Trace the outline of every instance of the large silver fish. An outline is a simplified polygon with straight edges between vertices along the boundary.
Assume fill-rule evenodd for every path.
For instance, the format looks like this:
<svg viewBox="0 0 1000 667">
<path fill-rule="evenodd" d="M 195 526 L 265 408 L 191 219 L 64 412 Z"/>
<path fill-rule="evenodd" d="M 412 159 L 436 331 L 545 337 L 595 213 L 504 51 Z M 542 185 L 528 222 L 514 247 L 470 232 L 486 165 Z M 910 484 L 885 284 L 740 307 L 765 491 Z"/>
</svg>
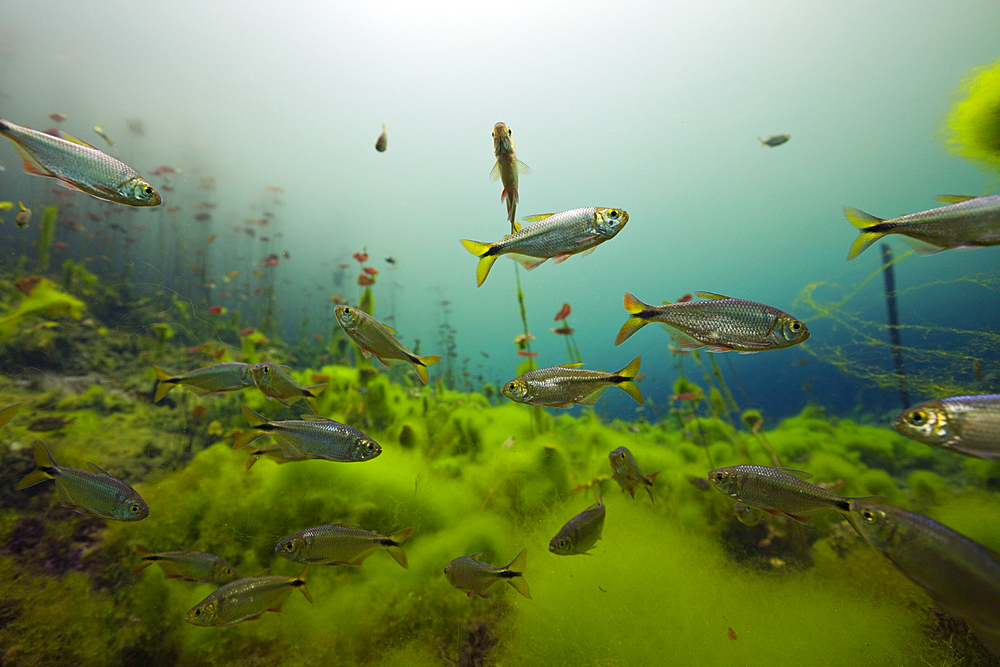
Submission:
<svg viewBox="0 0 1000 667">
<path fill-rule="evenodd" d="M 15 488 L 21 490 L 50 479 L 55 480 L 62 505 L 73 509 L 77 512 L 122 521 L 138 521 L 146 518 L 149 513 L 148 505 L 132 487 L 92 463 L 87 464 L 99 472 L 96 473 L 57 465 L 45 445 L 39 440 L 33 449 L 37 468 L 20 480 Z"/>
<path fill-rule="evenodd" d="M 501 581 L 506 581 L 524 597 L 531 599 L 530 591 L 523 575 L 526 564 L 526 548 L 522 550 L 508 566 L 491 566 L 478 560 L 481 552 L 454 559 L 443 569 L 450 584 L 466 593 L 468 597 L 478 595 L 485 599 L 491 598 L 492 594 L 488 592 L 491 587 Z"/>
<path fill-rule="evenodd" d="M 994 552 L 953 530 L 922 515 L 885 504 L 853 500 L 848 508 L 851 522 L 864 539 L 881 553 L 904 575 L 927 591 L 938 605 L 967 622 L 970 628 L 993 654 L 1000 657 L 1000 561 Z"/>
<path fill-rule="evenodd" d="M 761 303 L 728 297 L 710 292 L 695 292 L 702 300 L 653 306 L 644 303 L 630 293 L 624 294 L 624 306 L 630 316 L 617 335 L 615 344 L 619 345 L 648 323 L 657 321 L 667 327 L 680 348 L 688 350 L 702 348 L 709 352 L 737 351 L 743 354 L 790 347 L 806 340 L 810 335 L 805 324 L 779 309 Z"/>
<path fill-rule="evenodd" d="M 164 552 L 157 553 L 141 545 L 136 545 L 136 551 L 141 557 L 141 563 L 132 570 L 132 577 L 153 563 L 157 562 L 167 578 L 178 578 L 189 582 L 226 584 L 236 578 L 236 570 L 223 559 L 213 554 L 191 549 L 184 549 L 180 551 Z"/>
<path fill-rule="evenodd" d="M 608 387 L 616 386 L 622 389 L 640 405 L 645 405 L 640 390 L 633 380 L 639 371 L 641 357 L 637 356 L 625 367 L 615 373 L 609 373 L 578 368 L 579 363 L 569 364 L 530 371 L 506 383 L 501 390 L 506 397 L 513 401 L 537 406 L 567 408 L 573 404 L 594 405 Z"/>
<path fill-rule="evenodd" d="M 236 580 L 220 587 L 188 612 L 185 618 L 187 622 L 200 626 L 231 626 L 246 620 L 256 620 L 266 611 L 279 612 L 286 599 L 295 588 L 299 588 L 309 602 L 313 602 L 311 596 L 306 588 L 306 565 L 298 577 L 256 575 Z"/>
<path fill-rule="evenodd" d="M 400 547 L 414 530 L 412 526 L 399 531 L 391 535 L 383 535 L 358 528 L 356 524 L 336 523 L 306 529 L 280 541 L 274 549 L 277 554 L 292 561 L 322 565 L 343 565 L 360 566 L 364 560 L 378 549 L 384 549 L 404 568 L 408 569 L 408 562 L 405 554 Z"/>
<path fill-rule="evenodd" d="M 238 362 L 223 362 L 203 367 L 178 375 L 172 375 L 155 364 L 153 368 L 159 382 L 154 395 L 154 402 L 158 402 L 174 387 L 180 385 L 187 386 L 200 395 L 206 395 L 211 393 L 233 391 L 240 390 L 254 385 L 254 381 L 249 364 Z"/>
<path fill-rule="evenodd" d="M 344 331 L 360 348 L 365 359 L 374 354 L 379 361 L 388 366 L 391 361 L 401 361 L 410 364 L 417 373 L 422 383 L 426 385 L 429 380 L 427 367 L 440 361 L 441 355 L 417 356 L 395 338 L 396 331 L 360 309 L 342 305 L 337 305 L 334 310 L 335 317 Z"/>
<path fill-rule="evenodd" d="M 530 271 L 553 257 L 557 264 L 580 252 L 584 256 L 592 252 L 600 244 L 612 238 L 623 229 L 630 216 L 622 209 L 589 207 L 575 209 L 559 213 L 530 216 L 524 220 L 534 223 L 493 244 L 469 240 L 461 240 L 463 246 L 480 259 L 477 269 L 477 285 L 482 286 L 493 264 L 500 255 L 508 254 Z"/>
<path fill-rule="evenodd" d="M 232 448 L 238 449 L 248 445 L 261 437 L 272 435 L 282 447 L 284 460 L 298 460 L 296 453 L 301 454 L 303 458 L 320 459 L 343 462 L 365 461 L 373 459 L 381 454 L 381 448 L 379 444 L 354 427 L 323 417 L 312 417 L 302 420 L 270 421 L 244 405 L 242 409 L 244 416 L 252 428 L 238 438 Z M 270 450 L 266 449 L 253 454 L 267 454 Z"/>
<path fill-rule="evenodd" d="M 598 487 L 598 501 L 568 521 L 551 540 L 549 546 L 549 551 L 557 555 L 564 555 L 587 554 L 602 536 L 606 512 Z"/>
<path fill-rule="evenodd" d="M 1000 394 L 953 397 L 929 401 L 911 407 L 898 414 L 892 425 L 898 431 L 908 437 L 928 445 L 987 460 L 1000 460 Z"/>
<path fill-rule="evenodd" d="M 83 192 L 100 199 L 122 204 L 141 207 L 158 206 L 163 200 L 153 187 L 129 166 L 74 137 L 65 133 L 58 137 L 16 125 L 0 118 L 0 134 L 11 140 L 22 159 L 24 171 L 30 174 L 55 178 L 65 187 Z"/>
<path fill-rule="evenodd" d="M 992 246 L 1000 244 L 1000 194 L 981 197 L 947 196 L 938 199 L 956 203 L 891 219 L 881 219 L 853 208 L 845 207 L 844 212 L 848 220 L 861 231 L 851 247 L 847 259 L 852 260 L 886 234 L 902 234 L 918 242 L 917 249 L 922 255 L 949 249 Z"/>
</svg>

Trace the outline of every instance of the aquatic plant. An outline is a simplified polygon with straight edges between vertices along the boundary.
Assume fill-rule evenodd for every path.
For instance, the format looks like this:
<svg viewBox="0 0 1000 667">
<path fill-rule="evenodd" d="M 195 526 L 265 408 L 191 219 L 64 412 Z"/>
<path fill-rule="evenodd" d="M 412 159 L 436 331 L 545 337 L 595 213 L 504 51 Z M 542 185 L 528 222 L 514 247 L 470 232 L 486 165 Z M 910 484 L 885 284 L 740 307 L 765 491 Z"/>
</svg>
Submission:
<svg viewBox="0 0 1000 667">
<path fill-rule="evenodd" d="M 946 123 L 949 147 L 954 153 L 978 162 L 983 169 L 1000 170 L 1000 90 L 1000 60 L 991 65 L 980 68 L 962 82 L 956 95 L 956 99 Z"/>
<path fill-rule="evenodd" d="M 43 315 L 66 315 L 78 319 L 82 316 L 85 309 L 84 303 L 74 297 L 59 290 L 52 282 L 45 278 L 38 278 L 25 281 L 21 281 L 23 287 L 21 291 L 23 295 L 17 306 L 13 309 L 4 313 L 0 313 L 0 334 L 6 334 L 28 317 Z"/>
<path fill-rule="evenodd" d="M 38 254 L 37 267 L 38 271 L 43 272 L 48 268 L 51 247 L 54 239 L 55 223 L 58 213 L 58 208 L 55 206 L 47 206 L 42 209 L 41 230 L 38 242 Z"/>
</svg>

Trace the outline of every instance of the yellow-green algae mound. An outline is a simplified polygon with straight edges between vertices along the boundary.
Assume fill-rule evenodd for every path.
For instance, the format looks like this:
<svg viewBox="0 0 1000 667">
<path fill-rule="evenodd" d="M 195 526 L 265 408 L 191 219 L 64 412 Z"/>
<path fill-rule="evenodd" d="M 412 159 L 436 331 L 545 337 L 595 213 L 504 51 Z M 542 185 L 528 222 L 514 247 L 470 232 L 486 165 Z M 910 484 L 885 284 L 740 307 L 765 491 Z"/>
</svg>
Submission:
<svg viewBox="0 0 1000 667">
<path fill-rule="evenodd" d="M 61 463 L 79 468 L 88 459 L 136 483 L 152 512 L 139 524 L 104 523 L 58 509 L 53 490 L 13 496 L 13 480 L 30 465 L 30 408 L 1 430 L 5 511 L 0 523 L 0 658 L 4 665 L 627 665 L 660 664 L 989 665 L 995 661 L 957 625 L 944 624 L 927 597 L 831 513 L 806 526 L 773 519 L 751 529 L 735 521 L 730 500 L 696 482 L 713 466 L 771 461 L 758 440 L 718 420 L 704 418 L 689 435 L 668 424 L 602 424 L 594 415 L 546 417 L 540 433 L 523 405 L 492 406 L 480 395 L 401 386 L 366 371 L 329 365 L 330 387 L 320 396 L 320 412 L 363 429 L 383 445 L 383 455 L 367 463 L 297 462 L 279 466 L 264 458 L 246 473 L 246 454 L 199 426 L 199 436 L 218 441 L 200 451 L 171 424 L 202 404 L 224 431 L 247 427 L 239 413 L 240 401 L 274 419 L 308 411 L 303 403 L 285 409 L 254 391 L 199 398 L 187 392 L 175 408 L 133 399 L 101 415 L 107 392 L 45 400 L 62 406 L 82 424 L 52 439 Z M 839 494 L 887 496 L 891 502 L 918 509 L 994 549 L 1000 548 L 1000 527 L 980 519 L 1000 512 L 995 486 L 1000 465 L 960 458 L 907 440 L 891 430 L 828 418 L 809 408 L 765 436 L 784 465 L 811 471 L 817 482 L 842 483 Z M 154 567 L 131 579 L 136 543 L 159 550 L 189 547 L 218 554 L 245 576 L 269 566 L 274 573 L 296 575 L 300 566 L 274 556 L 276 542 L 300 529 L 329 522 L 352 522 L 381 533 L 416 526 L 406 545 L 409 571 L 377 552 L 360 567 L 310 567 L 307 580 L 315 605 L 293 595 L 280 612 L 229 628 L 199 628 L 183 622 L 184 614 L 214 589 L 167 579 Z M 524 546 L 529 550 L 525 575 L 533 600 L 498 586 L 493 600 L 470 599 L 447 583 L 442 569 L 452 558 L 480 551 L 491 564 L 507 564 Z M 560 557 L 547 552 L 548 541 L 567 520 L 592 502 L 595 483 L 603 489 L 607 511 L 604 535 L 589 556 Z M 644 494 L 632 500 L 611 481 L 607 454 L 627 445 L 646 473 L 660 471 L 653 488 L 655 505 Z M 12 385 L 0 385 L 0 404 L 40 400 Z M 292 375 L 306 383 L 308 371 Z"/>
<path fill-rule="evenodd" d="M 953 107 L 947 122 L 949 148 L 957 154 L 978 162 L 984 167 L 993 170 L 1000 170 L 1000 60 L 992 65 L 981 68 L 963 81 L 956 97 L 960 97 Z"/>
</svg>

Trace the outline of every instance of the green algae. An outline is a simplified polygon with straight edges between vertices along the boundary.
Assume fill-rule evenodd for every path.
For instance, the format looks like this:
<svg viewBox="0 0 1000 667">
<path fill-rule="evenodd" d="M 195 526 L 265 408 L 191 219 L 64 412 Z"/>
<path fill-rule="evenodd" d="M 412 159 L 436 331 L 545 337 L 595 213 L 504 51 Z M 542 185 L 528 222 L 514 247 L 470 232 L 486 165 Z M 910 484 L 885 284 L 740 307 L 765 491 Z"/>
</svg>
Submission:
<svg viewBox="0 0 1000 667">
<path fill-rule="evenodd" d="M 280 406 L 255 390 L 201 397 L 184 391 L 156 406 L 148 401 L 152 378 L 147 367 L 77 392 L 60 387 L 32 392 L 0 381 L 1 403 L 23 402 L 26 406 L 4 430 L 1 462 L 11 481 L 31 468 L 29 422 L 54 410 L 78 421 L 50 440 L 58 461 L 78 468 L 90 460 L 134 484 L 152 509 L 148 520 L 135 524 L 99 523 L 100 533 L 84 542 L 89 554 L 61 573 L 45 569 L 51 545 L 78 543 L 81 518 L 58 508 L 52 489 L 5 495 L 0 531 L 9 545 L 28 527 L 45 532 L 39 546 L 18 553 L 0 549 L 0 580 L 30 582 L 0 596 L 0 618 L 17 617 L 0 627 L 4 664 L 125 664 L 140 655 L 150 664 L 221 665 L 535 664 L 628 665 L 668 660 L 680 664 L 785 664 L 811 655 L 827 664 L 946 665 L 958 658 L 925 629 L 932 622 L 929 599 L 831 513 L 804 526 L 772 518 L 751 531 L 734 521 L 731 500 L 693 482 L 707 473 L 706 446 L 717 465 L 771 462 L 763 447 L 743 448 L 732 423 L 721 417 L 699 417 L 697 434 L 662 424 L 602 423 L 591 410 L 578 417 L 544 414 L 544 431 L 523 405 L 492 406 L 484 396 L 390 382 L 385 372 L 332 365 L 291 373 L 306 385 L 314 372 L 331 378 L 319 399 L 320 413 L 363 429 L 383 445 L 383 455 L 366 463 L 301 462 L 279 465 L 264 459 L 245 472 L 246 455 L 219 434 L 246 428 L 238 406 L 243 402 L 270 418 L 295 418 L 305 405 Z M 893 503 L 914 507 L 993 548 L 1000 548 L 1000 534 L 974 519 L 1000 508 L 987 487 L 998 468 L 912 443 L 889 429 L 833 419 L 812 407 L 766 432 L 772 448 L 787 466 L 810 471 L 818 483 L 840 483 L 843 495 L 886 495 Z M 188 547 L 216 553 L 247 575 L 269 566 L 275 574 L 297 575 L 299 566 L 274 556 L 277 541 L 303 528 L 337 520 L 388 533 L 411 524 L 416 529 L 404 547 L 411 565 L 407 571 L 380 553 L 358 567 L 311 567 L 307 577 L 315 605 L 294 594 L 279 613 L 230 628 L 196 628 L 182 617 L 214 588 L 166 579 L 154 568 L 130 579 L 135 543 L 160 550 Z M 447 583 L 441 570 L 452 558 L 480 551 L 489 563 L 506 564 L 523 546 L 528 549 L 527 579 L 533 600 L 499 586 L 494 600 L 470 599 Z M 603 536 L 590 556 L 558 557 L 545 548 L 560 526 L 592 501 L 594 485 L 603 489 L 608 516 Z M 627 445 L 646 474 L 658 471 L 652 504 L 644 494 L 634 500 L 609 481 L 608 452 Z M 74 604 L 52 605 L 56 596 L 72 597 Z M 46 632 L 60 642 L 36 642 Z M 79 650 L 61 644 L 79 639 Z"/>
</svg>

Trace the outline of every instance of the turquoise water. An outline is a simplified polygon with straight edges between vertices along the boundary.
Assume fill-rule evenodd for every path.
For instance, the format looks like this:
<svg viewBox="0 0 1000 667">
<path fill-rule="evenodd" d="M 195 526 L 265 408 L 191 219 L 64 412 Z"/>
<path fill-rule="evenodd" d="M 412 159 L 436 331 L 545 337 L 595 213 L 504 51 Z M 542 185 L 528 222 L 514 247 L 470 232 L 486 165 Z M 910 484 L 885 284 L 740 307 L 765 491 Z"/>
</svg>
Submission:
<svg viewBox="0 0 1000 667">
<path fill-rule="evenodd" d="M 879 248 L 844 262 L 857 232 L 841 214 L 846 205 L 886 218 L 934 207 L 936 194 L 995 194 L 997 177 L 948 152 L 943 127 L 962 78 L 997 59 L 997 3 L 802 3 L 448 4 L 350 3 L 118 5 L 12 1 L 4 4 L 0 40 L 0 118 L 42 131 L 54 112 L 69 117 L 60 126 L 149 176 L 165 200 L 156 210 L 133 210 L 51 191 L 51 182 L 24 174 L 13 148 L 0 146 L 0 201 L 25 202 L 35 213 L 27 229 L 14 226 L 14 211 L 0 211 L 0 267 L 5 305 L 14 304 L 13 279 L 44 273 L 35 264 L 42 207 L 60 206 L 49 276 L 59 283 L 67 258 L 80 263 L 119 299 L 78 291 L 91 317 L 73 343 L 27 325 L 6 341 L 0 407 L 22 401 L 22 413 L 0 435 L 12 473 L 3 477 L 13 514 L 5 523 L 4 579 L 23 577 L 38 551 L 13 549 L 25 521 L 55 517 L 54 544 L 71 543 L 80 518 L 56 508 L 52 490 L 23 499 L 11 487 L 30 468 L 28 423 L 36 417 L 79 412 L 75 433 L 51 437 L 68 465 L 116 463 L 159 503 L 171 523 L 129 534 L 119 525 L 85 542 L 103 564 L 40 574 L 55 590 L 106 598 L 93 637 L 131 618 L 145 630 L 118 644 L 66 651 L 91 664 L 127 664 L 133 654 L 156 664 L 223 664 L 247 650 L 263 664 L 313 660 L 332 659 L 339 641 L 350 643 L 342 664 L 444 664 L 528 664 L 543 655 L 549 664 L 656 664 L 658 644 L 701 664 L 810 661 L 818 653 L 836 664 L 918 664 L 905 638 L 919 637 L 928 601 L 871 552 L 857 556 L 890 580 L 874 593 L 836 587 L 856 574 L 857 564 L 828 556 L 835 520 L 811 528 L 809 582 L 762 579 L 727 560 L 718 544 L 731 517 L 722 497 L 703 498 L 685 479 L 708 471 L 704 450 L 670 428 L 678 362 L 691 380 L 704 386 L 702 363 L 670 354 L 666 332 L 649 326 L 616 348 L 626 290 L 654 305 L 701 289 L 766 303 L 805 320 L 811 340 L 790 350 L 716 358 L 739 407 L 763 411 L 766 431 L 813 404 L 832 420 L 830 439 L 783 449 L 793 466 L 816 472 L 830 446 L 828 478 L 884 472 L 890 500 L 941 518 L 997 504 L 995 466 L 911 448 L 903 464 L 868 452 L 914 447 L 887 427 L 899 405 L 888 358 Z M 242 476 L 243 457 L 225 451 L 208 427 L 243 428 L 238 401 L 258 400 L 276 420 L 296 417 L 305 404 L 286 410 L 248 395 L 197 398 L 176 388 L 167 406 L 150 407 L 153 362 L 178 372 L 208 360 L 178 352 L 208 341 L 240 353 L 239 328 L 265 329 L 279 358 L 312 385 L 311 374 L 334 376 L 320 412 L 344 421 L 367 418 L 382 394 L 355 392 L 366 376 L 339 378 L 339 361 L 354 362 L 353 347 L 335 348 L 331 295 L 359 300 L 357 251 L 378 271 L 374 312 L 421 354 L 445 354 L 422 398 L 408 371 L 393 371 L 384 417 L 368 424 L 377 439 L 399 442 L 404 423 L 421 436 L 403 465 L 383 454 L 387 490 L 333 472 L 360 495 L 286 500 L 296 481 L 308 486 L 327 473 L 321 462 L 255 468 L 274 496 L 235 476 L 227 490 L 288 507 L 265 527 L 211 505 L 192 519 L 164 489 L 195 494 L 193 474 L 223 460 Z M 620 207 L 631 216 L 624 230 L 592 255 L 519 272 L 532 348 L 541 367 L 571 362 L 554 317 L 564 302 L 586 367 L 616 371 L 641 353 L 645 410 L 616 390 L 570 420 L 542 424 L 472 394 L 516 376 L 523 361 L 512 339 L 523 332 L 512 261 L 499 260 L 482 288 L 475 287 L 475 261 L 458 240 L 497 241 L 509 230 L 499 182 L 491 182 L 493 124 L 504 121 L 532 175 L 521 176 L 518 217 L 588 206 Z M 282 616 L 267 613 L 254 630 L 188 628 L 182 614 L 203 596 L 171 589 L 153 567 L 138 584 L 125 580 L 139 535 L 160 551 L 188 546 L 226 550 L 243 576 L 269 564 L 267 545 L 299 529 L 348 517 L 383 532 L 417 524 L 408 583 L 399 589 L 395 563 L 379 558 L 348 574 L 312 568 L 314 610 L 295 593 Z M 996 393 L 1000 297 L 996 248 L 905 256 L 895 267 L 913 401 L 935 398 L 935 388 Z M 650 470 L 669 465 L 657 503 L 608 526 L 605 553 L 563 564 L 544 551 L 547 536 L 590 502 L 569 489 L 607 472 L 606 454 L 639 427 Z M 807 626 L 785 617 L 774 641 L 748 646 L 703 621 L 724 605 L 725 591 L 669 593 L 687 566 L 699 585 L 736 586 L 740 602 L 767 599 L 768 610 L 740 609 L 750 619 L 780 617 L 782 596 L 830 586 L 832 603 L 814 599 Z M 507 589 L 493 607 L 450 590 L 439 574 L 447 560 L 479 550 L 504 565 L 527 543 L 538 583 L 531 603 Z M 849 643 L 868 616 L 820 641 L 823 622 L 845 608 L 886 614 L 879 631 L 907 628 L 878 650 Z M 496 517 L 489 512 L 504 464 L 498 446 L 516 431 L 525 489 Z M 575 600 L 564 572 L 609 589 L 601 571 L 635 567 L 620 583 L 617 616 L 596 592 Z M 568 480 L 549 495 L 530 481 L 546 444 L 562 453 Z M 357 590 L 365 632 L 328 633 L 321 616 L 351 621 L 334 581 Z M 462 662 L 461 647 L 475 644 L 477 622 L 496 632 L 482 663 Z M 998 549 L 995 525 L 983 518 L 948 524 Z M 914 470 L 930 470 L 944 482 L 932 502 L 914 491 Z M 715 464 L 748 462 L 724 424 Z M 21 648 L 0 654 L 1 664 L 57 664 Z M 108 397 L 80 399 L 68 376 L 106 386 Z M 18 633 L 71 621 L 18 613 Z M 840 433 L 839 417 L 874 425 L 863 437 Z M 609 485 L 609 515 L 638 509 Z M 848 481 L 847 494 L 884 493 L 868 478 Z M 155 322 L 169 322 L 176 338 L 157 348 Z M 757 138 L 785 132 L 792 139 L 778 148 L 762 148 Z M 371 630 L 381 613 L 397 620 L 400 631 Z M 3 597 L 22 610 L 33 598 L 22 592 Z M 183 421 L 198 404 L 207 406 L 203 422 Z M 384 122 L 389 150 L 373 150 Z M 229 537 L 206 538 L 208 519 Z M 110 148 L 91 128 L 98 123 L 115 142 Z M 898 238 L 888 240 L 898 257 L 910 251 Z M 769 623 L 754 621 L 752 633 L 772 633 Z M 162 164 L 181 173 L 150 176 Z M 109 445 L 95 434 L 119 429 Z M 485 414 L 462 416 L 471 403 Z"/>
</svg>

